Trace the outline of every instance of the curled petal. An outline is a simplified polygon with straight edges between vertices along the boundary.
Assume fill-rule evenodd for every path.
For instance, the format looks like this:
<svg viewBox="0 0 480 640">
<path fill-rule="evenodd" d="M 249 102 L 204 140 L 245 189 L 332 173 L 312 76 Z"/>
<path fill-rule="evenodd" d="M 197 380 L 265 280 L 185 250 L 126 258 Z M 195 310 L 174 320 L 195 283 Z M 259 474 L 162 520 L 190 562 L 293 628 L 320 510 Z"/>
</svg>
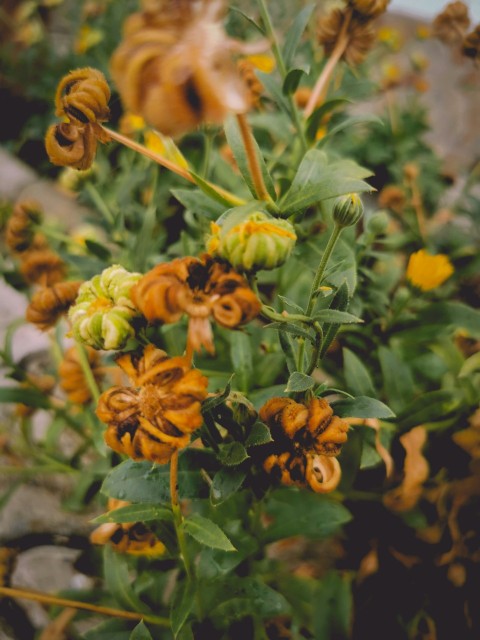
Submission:
<svg viewBox="0 0 480 640">
<path fill-rule="evenodd" d="M 61 166 L 67 166 L 82 170 L 88 169 L 91 165 L 95 157 L 97 145 L 96 133 L 90 124 L 83 127 L 79 127 L 74 124 L 66 123 L 59 124 L 50 126 L 46 133 L 45 142 L 46 150 L 50 160 L 53 164 Z"/>
<path fill-rule="evenodd" d="M 309 456 L 307 460 L 307 464 L 305 477 L 312 490 L 318 493 L 328 493 L 336 489 L 341 479 L 341 468 L 337 459 L 333 457 L 321 456 Z"/>
<path fill-rule="evenodd" d="M 81 282 L 79 281 L 72 281 L 68 282 L 60 282 L 50 287 L 41 289 L 34 294 L 26 310 L 26 320 L 37 326 L 40 330 L 44 331 L 55 325 L 60 316 L 67 312 L 71 304 L 75 301 Z"/>
<path fill-rule="evenodd" d="M 108 120 L 110 114 L 108 104 L 110 97 L 110 89 L 103 74 L 98 70 L 91 68 L 83 68 L 71 72 L 64 77 L 58 85 L 55 99 L 56 115 L 60 117 L 67 115 L 71 122 L 80 126 L 90 123 L 94 123 Z"/>
</svg>

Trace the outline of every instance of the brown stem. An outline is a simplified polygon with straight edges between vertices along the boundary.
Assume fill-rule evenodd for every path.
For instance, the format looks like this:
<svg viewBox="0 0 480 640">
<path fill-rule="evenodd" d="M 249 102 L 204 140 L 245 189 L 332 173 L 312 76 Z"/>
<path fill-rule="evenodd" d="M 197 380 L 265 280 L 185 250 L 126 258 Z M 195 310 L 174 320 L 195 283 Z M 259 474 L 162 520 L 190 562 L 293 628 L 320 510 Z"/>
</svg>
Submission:
<svg viewBox="0 0 480 640">
<path fill-rule="evenodd" d="M 348 29 L 351 19 L 352 13 L 349 11 L 345 14 L 343 23 L 333 50 L 314 87 L 304 111 L 304 117 L 307 118 L 313 113 L 318 103 L 324 99 L 334 70 L 337 64 L 341 58 L 349 42 Z"/>
<path fill-rule="evenodd" d="M 107 607 L 99 606 L 84 602 L 61 598 L 40 592 L 29 590 L 6 587 L 0 587 L 0 595 L 12 598 L 21 598 L 47 604 L 85 610 L 109 616 L 134 620 L 139 620 L 143 619 L 149 622 L 163 626 L 170 626 L 170 621 L 165 618 L 129 611 L 120 610 Z"/>
<path fill-rule="evenodd" d="M 38 640 L 50 640 L 53 638 L 63 638 L 68 626 L 77 613 L 77 610 L 72 608 L 65 608 L 61 613 L 44 628 Z"/>
<path fill-rule="evenodd" d="M 173 508 L 177 507 L 179 503 L 178 494 L 178 449 L 172 455 L 170 462 L 170 489 L 172 509 Z"/>
<path fill-rule="evenodd" d="M 254 144 L 254 139 L 251 128 L 245 115 L 246 114 L 236 114 L 237 121 L 239 126 L 246 153 L 249 169 L 257 196 L 262 200 L 267 201 L 271 201 L 272 199 L 269 194 L 264 181 Z"/>
</svg>

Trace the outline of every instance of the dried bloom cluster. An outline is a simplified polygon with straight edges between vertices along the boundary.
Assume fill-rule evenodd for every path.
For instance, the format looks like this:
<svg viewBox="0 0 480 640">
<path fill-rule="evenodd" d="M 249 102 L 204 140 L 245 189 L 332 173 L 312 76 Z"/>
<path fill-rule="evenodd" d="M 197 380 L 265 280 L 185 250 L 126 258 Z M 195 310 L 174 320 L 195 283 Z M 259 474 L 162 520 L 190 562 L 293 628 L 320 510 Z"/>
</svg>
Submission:
<svg viewBox="0 0 480 640">
<path fill-rule="evenodd" d="M 31 323 L 37 326 L 40 330 L 44 331 L 54 326 L 60 317 L 67 312 L 76 299 L 81 283 L 80 281 L 66 281 L 56 283 L 49 287 L 45 287 L 35 292 L 26 310 L 26 320 Z"/>
<path fill-rule="evenodd" d="M 222 2 L 218 0 L 201 0 L 197 2 L 145 2 L 143 11 L 129 17 L 124 26 L 124 39 L 111 58 L 111 71 L 125 107 L 134 113 L 143 116 L 148 123 L 165 134 L 175 136 L 181 135 L 205 122 L 220 123 L 229 111 L 244 112 L 249 107 L 248 93 L 228 54 L 230 43 L 221 25 Z"/>
<path fill-rule="evenodd" d="M 192 433 L 201 426 L 203 421 L 200 410 L 202 401 L 206 398 L 208 380 L 197 370 L 191 369 L 188 360 L 184 357 L 169 358 L 164 351 L 148 345 L 140 356 L 126 353 L 117 359 L 117 363 L 133 382 L 132 387 L 114 386 L 101 395 L 97 409 L 97 416 L 109 426 L 104 436 L 106 443 L 117 452 L 125 454 L 136 460 L 148 460 L 162 464 L 167 463 L 175 451 L 188 445 Z"/>
<path fill-rule="evenodd" d="M 40 207 L 35 201 L 22 201 L 16 204 L 6 224 L 5 237 L 5 241 L 8 248 L 15 254 L 20 254 L 32 248 L 32 245 L 39 240 L 35 235 L 35 226 L 41 222 L 42 214 Z"/>
<path fill-rule="evenodd" d="M 106 523 L 101 525 L 90 534 L 90 541 L 94 544 L 104 545 L 109 544 L 118 552 L 132 555 L 147 556 L 154 556 L 163 555 L 165 551 L 165 546 L 151 530 L 147 526 L 139 522 L 134 523 Z M 110 498 L 109 497 L 108 506 L 109 511 L 115 510 L 129 505 L 130 503 Z"/>
<path fill-rule="evenodd" d="M 110 90 L 103 74 L 98 70 L 91 68 L 84 68 L 71 72 L 64 77 L 58 86 L 55 99 L 56 115 L 66 120 L 60 124 L 52 125 L 47 131 L 45 139 L 45 146 L 51 162 L 56 165 L 67 166 L 82 170 L 88 169 L 91 165 L 96 154 L 97 140 L 104 142 L 109 140 L 108 134 L 97 124 L 108 120 L 109 116 L 108 102 L 110 97 Z"/>
<path fill-rule="evenodd" d="M 362 17 L 367 19 L 377 17 L 386 11 L 388 5 L 390 0 L 350 0 L 350 5 L 357 14 Z"/>
<path fill-rule="evenodd" d="M 249 286 L 245 278 L 234 271 L 228 265 L 215 261 L 207 254 L 200 259 L 192 257 L 179 258 L 169 263 L 159 264 L 142 278 L 132 289 L 131 294 L 133 302 L 149 322 L 173 323 L 178 321 L 185 313 L 189 318 L 189 323 L 187 339 L 187 354 L 198 351 L 203 347 L 210 353 L 214 353 L 213 335 L 210 321 L 211 317 L 223 327 L 234 329 L 248 322 L 258 315 L 260 308 L 260 302 Z"/>
<path fill-rule="evenodd" d="M 452 45 L 459 44 L 465 36 L 468 28 L 470 24 L 470 20 L 468 12 L 468 8 L 462 1 L 455 1 L 448 4 L 445 8 L 435 19 L 432 26 L 432 35 L 436 37 L 444 43 Z"/>
<path fill-rule="evenodd" d="M 462 52 L 464 56 L 477 60 L 480 56 L 480 24 L 475 27 L 475 29 L 465 36 L 462 45 Z"/>
<path fill-rule="evenodd" d="M 58 369 L 60 386 L 66 394 L 70 402 L 77 404 L 88 404 L 92 399 L 92 395 L 79 359 L 78 346 L 73 346 L 66 351 Z M 103 370 L 98 352 L 90 347 L 86 347 L 85 350 L 89 366 L 95 380 L 99 385 L 103 377 Z"/>
<path fill-rule="evenodd" d="M 428 291 L 441 285 L 453 274 L 454 268 L 447 255 L 443 254 L 433 255 L 429 254 L 426 250 L 422 249 L 410 256 L 407 268 L 407 279 L 415 286 L 423 291 Z"/>
<path fill-rule="evenodd" d="M 306 404 L 298 403 L 291 399 L 277 397 L 269 400 L 260 410 L 259 416 L 270 428 L 273 442 L 262 447 L 265 457 L 263 463 L 264 470 L 284 485 L 308 486 L 316 492 L 324 493 L 334 490 L 341 478 L 340 466 L 336 458 L 347 439 L 348 423 L 333 414 L 332 408 L 326 400 L 321 398 L 313 398 Z"/>
<path fill-rule="evenodd" d="M 131 300 L 130 293 L 134 284 L 141 278 L 141 274 L 129 272 L 119 265 L 113 265 L 105 270 L 99 275 L 81 285 L 75 305 L 71 307 L 68 314 L 71 321 L 73 334 L 77 340 L 96 349 L 122 349 L 135 333 L 131 323 L 133 319 L 138 313 Z"/>
</svg>

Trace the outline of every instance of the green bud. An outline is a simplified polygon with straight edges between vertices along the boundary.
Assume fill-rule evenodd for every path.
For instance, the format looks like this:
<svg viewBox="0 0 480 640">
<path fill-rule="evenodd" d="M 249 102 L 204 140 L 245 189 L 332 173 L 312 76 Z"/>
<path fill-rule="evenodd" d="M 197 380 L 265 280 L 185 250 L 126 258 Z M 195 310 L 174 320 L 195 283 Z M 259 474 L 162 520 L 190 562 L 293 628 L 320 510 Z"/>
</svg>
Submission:
<svg viewBox="0 0 480 640">
<path fill-rule="evenodd" d="M 295 245 L 297 237 L 293 226 L 288 221 L 276 219 L 264 212 L 254 212 L 239 222 L 232 216 L 221 226 L 215 223 L 211 224 L 211 234 L 207 240 L 207 251 L 227 261 L 236 269 L 240 271 L 255 271 L 261 269 L 274 269 L 286 261 Z"/>
<path fill-rule="evenodd" d="M 340 227 L 346 227 L 354 225 L 361 219 L 364 210 L 362 202 L 358 194 L 352 193 L 337 198 L 334 203 L 333 210 L 333 218 L 336 224 Z"/>
<path fill-rule="evenodd" d="M 97 349 L 116 350 L 124 348 L 127 342 L 135 333 L 131 323 L 132 319 L 139 314 L 132 302 L 130 296 L 130 291 L 133 286 L 142 276 L 137 273 L 130 273 L 117 264 L 104 270 L 101 274 L 82 284 L 75 304 L 70 309 L 68 314 L 72 324 L 72 332 L 76 339 L 85 344 Z"/>
<path fill-rule="evenodd" d="M 384 211 L 378 211 L 370 216 L 367 222 L 366 227 L 367 232 L 376 236 L 380 235 L 385 233 L 388 227 L 389 223 L 389 218 L 388 214 Z"/>
</svg>

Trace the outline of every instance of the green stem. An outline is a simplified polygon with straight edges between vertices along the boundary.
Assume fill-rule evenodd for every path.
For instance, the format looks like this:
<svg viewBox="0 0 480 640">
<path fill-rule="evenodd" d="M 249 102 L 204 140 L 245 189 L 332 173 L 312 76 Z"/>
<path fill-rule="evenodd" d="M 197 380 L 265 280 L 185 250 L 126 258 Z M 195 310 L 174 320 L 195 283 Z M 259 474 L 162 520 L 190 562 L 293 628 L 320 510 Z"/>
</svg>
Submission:
<svg viewBox="0 0 480 640">
<path fill-rule="evenodd" d="M 313 372 L 316 367 L 321 350 L 322 345 L 323 341 L 323 331 L 319 323 L 316 322 L 312 325 L 316 332 L 315 339 L 315 343 L 312 351 L 309 365 L 306 372 L 308 376 Z"/>
<path fill-rule="evenodd" d="M 96 404 L 98 403 L 101 393 L 91 369 L 88 359 L 86 350 L 81 344 L 77 342 L 76 345 L 78 356 L 79 362 L 86 381 L 95 403 Z"/>
<path fill-rule="evenodd" d="M 85 186 L 86 189 L 98 210 L 101 212 L 107 222 L 112 226 L 115 224 L 115 219 L 113 214 L 97 189 L 91 182 L 87 182 Z"/>
<path fill-rule="evenodd" d="M 270 41 L 273 53 L 283 81 L 284 80 L 288 72 L 275 34 L 265 0 L 258 0 L 258 5 L 261 17 L 268 37 Z M 308 146 L 300 115 L 291 94 L 290 93 L 287 97 L 291 111 L 294 124 L 298 134 L 304 154 L 308 150 Z"/>
<path fill-rule="evenodd" d="M 201 176 L 204 180 L 208 180 L 211 156 L 212 152 L 213 144 L 213 137 L 214 135 L 211 129 L 206 128 L 204 132 L 204 155 L 202 168 L 201 172 Z"/>
</svg>

